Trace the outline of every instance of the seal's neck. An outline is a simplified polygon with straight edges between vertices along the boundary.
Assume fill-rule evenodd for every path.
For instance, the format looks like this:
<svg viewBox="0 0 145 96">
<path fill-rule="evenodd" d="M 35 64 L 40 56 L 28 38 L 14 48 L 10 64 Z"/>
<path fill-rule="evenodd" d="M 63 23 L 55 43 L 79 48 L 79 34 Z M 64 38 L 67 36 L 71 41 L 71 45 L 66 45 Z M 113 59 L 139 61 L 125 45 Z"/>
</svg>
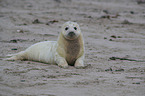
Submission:
<svg viewBox="0 0 145 96">
<path fill-rule="evenodd" d="M 66 57 L 66 55 L 70 55 L 73 56 L 78 57 L 79 54 L 81 49 L 82 49 L 84 45 L 83 46 L 83 41 L 82 34 L 80 34 L 80 36 L 74 40 L 69 40 L 64 37 L 62 33 L 60 33 L 59 37 L 57 43 L 58 41 L 58 45 L 62 48 L 65 53 L 65 56 L 63 57 Z"/>
</svg>

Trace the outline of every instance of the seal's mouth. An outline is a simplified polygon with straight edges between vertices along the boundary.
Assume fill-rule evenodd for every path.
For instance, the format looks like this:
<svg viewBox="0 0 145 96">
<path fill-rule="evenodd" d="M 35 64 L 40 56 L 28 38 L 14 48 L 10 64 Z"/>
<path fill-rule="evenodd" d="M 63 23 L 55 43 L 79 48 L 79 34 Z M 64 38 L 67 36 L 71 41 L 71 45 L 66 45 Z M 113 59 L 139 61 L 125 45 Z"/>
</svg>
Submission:
<svg viewBox="0 0 145 96">
<path fill-rule="evenodd" d="M 71 32 L 67 32 L 69 33 L 65 36 L 66 39 L 73 40 L 77 38 L 78 37 L 76 33 L 72 31 Z"/>
<path fill-rule="evenodd" d="M 70 37 L 73 37 L 77 35 L 72 31 L 68 33 L 69 38 Z"/>
</svg>

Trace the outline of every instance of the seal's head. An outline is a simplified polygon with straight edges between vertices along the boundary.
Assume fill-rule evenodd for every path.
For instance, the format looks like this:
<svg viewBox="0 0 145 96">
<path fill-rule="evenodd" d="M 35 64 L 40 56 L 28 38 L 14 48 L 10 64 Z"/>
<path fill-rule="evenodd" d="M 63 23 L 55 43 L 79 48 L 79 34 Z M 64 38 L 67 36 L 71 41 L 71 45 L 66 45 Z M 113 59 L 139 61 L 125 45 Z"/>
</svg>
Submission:
<svg viewBox="0 0 145 96">
<path fill-rule="evenodd" d="M 74 40 L 80 36 L 81 32 L 79 25 L 75 22 L 67 21 L 69 22 L 64 23 L 62 27 L 62 33 L 64 37 L 68 40 Z"/>
</svg>

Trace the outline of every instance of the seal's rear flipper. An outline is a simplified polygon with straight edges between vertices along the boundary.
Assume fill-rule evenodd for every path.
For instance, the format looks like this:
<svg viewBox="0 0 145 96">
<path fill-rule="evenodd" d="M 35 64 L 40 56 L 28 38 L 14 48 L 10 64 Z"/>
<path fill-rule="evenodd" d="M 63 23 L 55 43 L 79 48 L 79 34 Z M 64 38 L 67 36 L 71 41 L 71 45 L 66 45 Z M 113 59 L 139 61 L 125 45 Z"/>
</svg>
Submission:
<svg viewBox="0 0 145 96">
<path fill-rule="evenodd" d="M 2 60 L 6 60 L 9 61 L 22 60 L 26 58 L 24 58 L 25 56 L 24 57 L 25 53 L 23 50 L 22 52 L 20 52 L 16 54 L 9 54 L 5 57 L 8 57 Z"/>
<path fill-rule="evenodd" d="M 19 60 L 15 57 L 17 56 L 13 56 L 9 58 L 5 58 L 2 60 L 11 61 Z"/>
</svg>

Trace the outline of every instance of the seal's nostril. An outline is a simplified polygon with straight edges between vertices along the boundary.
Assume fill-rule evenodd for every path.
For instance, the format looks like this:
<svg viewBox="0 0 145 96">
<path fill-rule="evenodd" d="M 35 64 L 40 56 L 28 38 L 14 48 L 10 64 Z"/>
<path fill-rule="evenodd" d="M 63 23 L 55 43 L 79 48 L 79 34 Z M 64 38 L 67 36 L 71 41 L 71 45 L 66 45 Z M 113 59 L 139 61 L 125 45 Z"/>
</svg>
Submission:
<svg viewBox="0 0 145 96">
<path fill-rule="evenodd" d="M 70 36 L 74 36 L 76 34 L 73 32 L 69 32 L 68 36 L 69 35 Z"/>
</svg>

